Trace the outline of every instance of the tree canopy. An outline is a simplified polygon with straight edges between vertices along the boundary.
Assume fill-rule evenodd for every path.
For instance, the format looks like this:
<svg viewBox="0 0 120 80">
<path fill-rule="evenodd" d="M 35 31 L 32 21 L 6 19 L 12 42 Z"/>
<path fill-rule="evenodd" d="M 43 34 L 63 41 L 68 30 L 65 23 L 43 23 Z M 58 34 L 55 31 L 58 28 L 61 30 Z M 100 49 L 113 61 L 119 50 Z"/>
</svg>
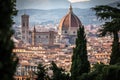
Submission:
<svg viewBox="0 0 120 80">
<path fill-rule="evenodd" d="M 87 45 L 86 41 L 87 43 L 86 36 L 84 30 L 84 26 L 79 26 L 79 29 L 77 33 L 76 44 L 75 48 L 73 50 L 72 62 L 71 69 L 71 76 L 72 80 L 78 80 L 80 76 L 84 73 L 88 73 L 90 70 L 90 65 L 88 60 L 87 51 L 86 43 Z"/>
<path fill-rule="evenodd" d="M 104 6 L 97 6 L 93 8 L 92 9 L 96 11 L 96 13 L 97 17 L 101 20 L 106 20 L 106 21 L 99 30 L 100 34 L 100 36 L 105 36 L 109 34 L 113 36 L 113 40 L 112 51 L 111 55 L 110 64 L 120 64 L 120 54 L 118 53 L 120 53 L 119 38 L 118 34 L 120 30 L 120 11 L 119 7 L 113 7 L 106 5 Z"/>
<path fill-rule="evenodd" d="M 0 13 L 0 25 L 1 23 L 0 28 L 0 80 L 14 80 L 14 77 L 13 77 L 16 70 L 17 62 L 18 64 L 18 59 L 14 53 L 12 51 L 13 47 L 14 49 L 14 44 L 11 38 L 13 34 L 14 33 L 12 29 L 13 21 L 13 16 L 16 15 L 17 12 L 16 7 L 16 0 L 0 0 L 0 10 L 1 8 Z"/>
</svg>

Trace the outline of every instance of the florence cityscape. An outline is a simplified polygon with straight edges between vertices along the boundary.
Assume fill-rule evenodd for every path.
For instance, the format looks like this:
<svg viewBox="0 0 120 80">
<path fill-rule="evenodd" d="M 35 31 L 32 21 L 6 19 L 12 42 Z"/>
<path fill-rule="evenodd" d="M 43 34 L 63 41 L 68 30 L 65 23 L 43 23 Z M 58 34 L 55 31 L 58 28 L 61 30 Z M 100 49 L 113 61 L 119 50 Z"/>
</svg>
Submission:
<svg viewBox="0 0 120 80">
<path fill-rule="evenodd" d="M 120 31 L 119 25 L 120 19 L 119 11 L 120 13 L 120 0 L 105 0 L 107 1 L 101 0 L 102 1 L 96 0 L 39 0 L 35 1 L 31 0 L 16 0 L 17 15 L 13 17 L 14 24 L 12 26 L 13 31 L 14 29 L 14 33 L 11 37 L 11 40 L 15 43 L 11 53 L 17 57 L 12 59 L 18 61 L 16 66 L 16 70 L 14 74 L 14 80 L 120 80 L 119 74 L 120 72 L 120 54 L 119 56 L 120 50 Z M 1 80 L 11 80 L 6 78 Z M 115 28 L 111 27 L 115 25 Z M 1 67 L 1 61 L 0 63 L 0 69 Z M 2 49 L 0 45 L 1 51 Z M 1 30 L 0 33 L 1 36 Z M 116 75 L 116 77 L 113 76 Z"/>
</svg>

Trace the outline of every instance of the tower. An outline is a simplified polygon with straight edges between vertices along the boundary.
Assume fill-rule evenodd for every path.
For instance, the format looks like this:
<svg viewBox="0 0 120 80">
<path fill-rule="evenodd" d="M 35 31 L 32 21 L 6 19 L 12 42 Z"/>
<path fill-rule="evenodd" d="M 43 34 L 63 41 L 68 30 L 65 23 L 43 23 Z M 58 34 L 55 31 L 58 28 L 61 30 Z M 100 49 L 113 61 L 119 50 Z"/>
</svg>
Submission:
<svg viewBox="0 0 120 80">
<path fill-rule="evenodd" d="M 35 43 L 36 39 L 36 35 L 35 37 L 36 32 L 35 25 L 34 28 L 32 32 L 32 44 L 33 46 L 36 45 L 36 41 Z"/>
<path fill-rule="evenodd" d="M 22 30 L 22 39 L 24 43 L 28 43 L 29 41 L 29 15 L 24 14 L 24 15 L 21 16 L 21 20 Z"/>
</svg>

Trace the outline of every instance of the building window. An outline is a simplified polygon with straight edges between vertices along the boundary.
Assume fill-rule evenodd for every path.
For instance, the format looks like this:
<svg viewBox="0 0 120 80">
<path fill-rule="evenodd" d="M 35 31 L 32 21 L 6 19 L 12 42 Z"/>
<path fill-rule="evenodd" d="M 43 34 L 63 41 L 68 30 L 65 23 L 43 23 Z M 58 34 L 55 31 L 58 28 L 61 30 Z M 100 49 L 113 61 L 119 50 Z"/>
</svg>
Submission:
<svg viewBox="0 0 120 80">
<path fill-rule="evenodd" d="M 23 35 L 25 32 L 26 31 L 22 31 Z"/>
<path fill-rule="evenodd" d="M 28 24 L 26 24 L 27 26 L 28 28 Z"/>
<path fill-rule="evenodd" d="M 25 23 L 23 21 L 23 26 L 25 26 Z"/>
<path fill-rule="evenodd" d="M 52 37 L 52 33 L 50 33 L 50 39 Z"/>
<path fill-rule="evenodd" d="M 75 34 L 77 32 L 74 31 L 73 33 Z"/>
<path fill-rule="evenodd" d="M 64 32 L 67 33 L 67 31 Z"/>
<path fill-rule="evenodd" d="M 25 39 L 24 35 L 22 38 Z"/>
<path fill-rule="evenodd" d="M 38 37 L 41 38 L 41 36 Z"/>
<path fill-rule="evenodd" d="M 48 36 L 45 37 L 48 38 Z"/>
</svg>

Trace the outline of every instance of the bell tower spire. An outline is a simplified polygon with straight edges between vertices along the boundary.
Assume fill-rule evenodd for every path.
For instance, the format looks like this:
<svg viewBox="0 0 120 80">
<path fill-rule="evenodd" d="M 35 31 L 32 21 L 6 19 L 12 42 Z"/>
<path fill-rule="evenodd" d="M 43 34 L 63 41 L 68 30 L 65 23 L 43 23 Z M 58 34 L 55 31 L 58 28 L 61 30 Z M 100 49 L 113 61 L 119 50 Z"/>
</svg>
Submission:
<svg viewBox="0 0 120 80">
<path fill-rule="evenodd" d="M 22 39 L 24 43 L 28 43 L 29 41 L 29 36 L 28 38 L 29 34 L 29 15 L 25 14 L 21 16 L 21 20 L 22 30 Z"/>
</svg>

